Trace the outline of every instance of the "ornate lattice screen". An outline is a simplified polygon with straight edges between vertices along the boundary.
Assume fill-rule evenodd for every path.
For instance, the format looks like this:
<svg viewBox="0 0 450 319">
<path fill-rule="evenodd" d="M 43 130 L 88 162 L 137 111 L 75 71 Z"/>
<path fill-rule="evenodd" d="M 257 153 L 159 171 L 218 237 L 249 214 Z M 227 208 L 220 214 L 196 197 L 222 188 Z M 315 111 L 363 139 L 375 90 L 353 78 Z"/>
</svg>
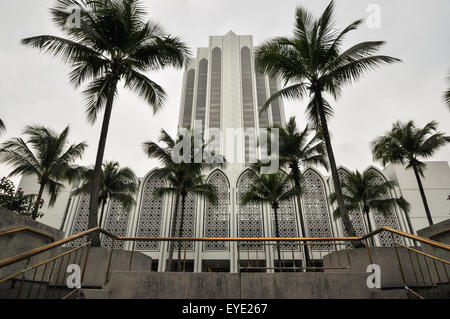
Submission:
<svg viewBox="0 0 450 319">
<path fill-rule="evenodd" d="M 278 211 L 278 220 L 280 235 L 281 238 L 298 237 L 298 232 L 296 216 L 295 211 L 294 199 L 289 200 L 281 202 Z M 270 216 L 272 236 L 274 238 L 276 233 L 275 228 L 275 215 L 272 209 L 270 209 Z M 293 246 L 297 251 L 300 245 L 293 245 L 288 243 L 281 245 L 281 249 L 290 251 Z M 285 175 L 283 173 L 283 178 Z M 274 245 L 274 249 L 276 248 Z"/>
<path fill-rule="evenodd" d="M 237 188 L 238 222 L 238 231 L 239 237 L 247 237 L 251 238 L 258 237 L 264 237 L 263 225 L 262 212 L 262 206 L 259 204 L 253 204 L 241 205 L 241 198 L 245 192 L 249 191 L 254 173 L 247 169 L 241 176 L 238 181 Z M 260 250 L 263 248 L 262 245 L 252 244 L 250 248 L 253 250 Z M 245 249 L 247 247 L 241 246 Z"/>
<path fill-rule="evenodd" d="M 213 205 L 207 201 L 205 201 L 204 221 L 204 236 L 216 238 L 219 237 L 229 237 L 229 210 L 230 200 L 229 185 L 227 179 L 223 173 L 219 171 L 214 171 L 208 179 L 208 182 L 216 186 L 219 192 L 217 205 Z M 205 242 L 203 248 L 206 251 L 221 251 L 228 250 L 228 243 L 224 242 Z"/>
<path fill-rule="evenodd" d="M 356 233 L 359 236 L 367 234 L 367 230 L 365 222 L 362 214 L 360 210 L 353 210 L 349 212 L 349 216 Z M 344 169 L 339 167 L 338 171 L 338 175 L 341 185 L 347 182 L 348 176 L 348 172 Z M 347 231 L 342 220 L 340 220 L 340 225 L 342 232 L 344 236 L 349 236 Z M 343 191 L 344 195 L 348 195 L 348 193 L 344 188 Z"/>
<path fill-rule="evenodd" d="M 87 230 L 88 225 L 89 211 L 90 199 L 89 201 L 90 195 L 88 194 L 80 194 L 77 207 L 73 221 L 70 236 L 75 235 L 83 231 Z M 86 236 L 78 239 L 67 244 L 67 246 L 74 247 L 81 245 L 87 242 Z"/>
<path fill-rule="evenodd" d="M 195 227 L 196 215 L 197 197 L 191 193 L 188 193 L 185 200 L 185 210 L 183 220 L 183 228 L 180 236 L 179 231 L 182 218 L 181 207 L 182 205 L 180 197 L 179 202 L 178 211 L 176 223 L 176 233 L 175 237 L 191 237 L 195 237 Z M 183 250 L 186 243 L 186 250 L 193 251 L 194 249 L 194 245 L 192 241 L 188 242 L 182 242 L 182 246 Z M 175 207 L 175 195 L 172 203 L 172 207 Z M 176 242 L 174 246 L 178 250 L 178 242 Z M 173 220 L 171 220 L 170 230 L 172 228 L 172 224 Z"/>
<path fill-rule="evenodd" d="M 375 228 L 378 228 L 384 226 L 390 227 L 401 231 L 399 224 L 396 213 L 393 209 L 390 215 L 384 216 L 383 214 L 376 212 L 371 213 Z M 393 246 L 392 236 L 391 233 L 383 232 L 378 235 L 379 243 L 380 245 L 385 247 L 389 246 Z M 373 168 L 368 169 L 373 172 L 377 175 L 377 179 L 375 181 L 376 184 L 380 184 L 386 181 L 383 175 L 380 174 L 377 170 Z M 393 235 L 396 242 L 403 243 L 401 238 L 397 235 Z M 386 193 L 382 198 L 389 198 L 390 194 Z"/>
<path fill-rule="evenodd" d="M 306 229 L 308 237 L 332 237 L 332 233 L 326 192 L 324 183 L 320 176 L 313 170 L 309 169 L 303 174 L 304 182 L 303 207 L 303 213 L 305 217 L 306 225 Z M 312 245 L 311 248 L 318 250 L 327 250 L 332 249 L 330 245 Z"/>
<path fill-rule="evenodd" d="M 164 199 L 155 197 L 153 194 L 154 190 L 159 187 L 164 187 L 164 181 L 153 176 L 149 176 L 145 181 L 143 185 L 142 196 L 139 210 L 138 211 L 138 219 L 136 233 L 137 237 L 161 237 L 161 230 L 162 218 L 164 210 Z M 159 242 L 141 241 L 142 242 L 136 242 L 135 250 L 139 250 L 158 251 L 160 247 Z"/>
<path fill-rule="evenodd" d="M 103 228 L 108 231 L 117 236 L 121 236 L 123 237 L 127 236 L 128 230 L 130 212 L 131 208 L 128 210 L 124 209 L 120 203 L 116 200 L 112 200 L 109 204 L 109 208 L 107 214 L 106 220 Z M 104 247 L 111 248 L 112 244 L 112 240 L 107 236 L 102 236 L 102 246 Z M 119 249 L 124 249 L 125 241 L 114 241 L 114 248 Z"/>
</svg>

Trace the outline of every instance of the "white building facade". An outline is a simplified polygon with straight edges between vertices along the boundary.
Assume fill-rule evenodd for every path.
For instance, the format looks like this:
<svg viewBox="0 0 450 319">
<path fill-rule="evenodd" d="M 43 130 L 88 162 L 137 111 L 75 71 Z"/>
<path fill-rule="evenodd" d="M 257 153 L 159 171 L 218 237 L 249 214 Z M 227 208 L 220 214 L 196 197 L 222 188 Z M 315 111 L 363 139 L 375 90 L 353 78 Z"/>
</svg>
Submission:
<svg viewBox="0 0 450 319">
<path fill-rule="evenodd" d="M 277 81 L 255 71 L 252 36 L 239 36 L 230 31 L 224 36 L 210 36 L 208 48 L 197 49 L 197 57 L 188 63 L 184 75 L 179 120 L 179 127 L 194 127 L 201 122 L 203 129 L 218 128 L 223 132 L 227 129 L 244 129 L 253 131 L 257 137 L 260 129 L 276 124 L 284 126 L 285 118 L 282 100 L 274 100 L 268 110 L 260 114 L 261 108 L 269 96 L 279 88 Z M 208 181 L 216 185 L 220 191 L 218 206 L 213 206 L 201 198 L 189 195 L 186 202 L 183 237 L 274 237 L 274 217 L 268 205 L 242 205 L 239 200 L 250 187 L 252 171 L 248 167 L 249 160 L 253 154 L 247 138 L 235 140 L 232 146 L 220 141 L 220 151 L 225 155 L 231 146 L 236 158 L 223 169 L 217 169 L 209 172 Z M 151 170 L 142 178 L 135 177 L 139 185 L 135 207 L 127 211 L 114 201 L 108 203 L 102 224 L 103 228 L 119 236 L 142 237 L 169 237 L 174 204 L 174 199 L 171 195 L 160 199 L 153 196 L 152 192 L 158 187 L 164 186 L 164 181 L 157 179 Z M 331 178 L 324 176 L 317 170 L 311 167 L 303 171 L 305 191 L 302 197 L 302 212 L 305 222 L 305 231 L 300 230 L 299 209 L 295 200 L 284 202 L 280 208 L 280 232 L 282 237 L 330 237 L 347 235 L 341 221 L 333 219 L 329 196 L 333 191 Z M 44 208 L 46 214 L 41 221 L 66 232 L 67 236 L 75 234 L 87 229 L 89 205 L 89 195 L 71 197 L 69 184 L 54 208 Z M 191 242 L 186 247 L 186 258 L 189 271 L 202 272 L 211 267 L 233 272 L 237 272 L 237 243 L 213 243 Z M 371 165 L 367 170 L 374 170 L 379 176 L 380 181 L 397 178 L 401 186 L 392 196 L 404 195 L 413 205 L 414 217 L 421 215 L 419 197 L 408 189 L 402 189 L 401 169 L 386 168 L 384 173 Z M 168 254 L 168 242 L 137 242 L 134 248 L 151 256 L 155 262 L 155 270 L 164 270 Z M 387 218 L 374 212 L 370 218 L 374 228 L 385 226 L 410 232 L 405 214 L 395 209 Z M 350 213 L 357 234 L 367 234 L 367 217 L 356 211 Z M 269 267 L 274 265 L 274 252 L 270 249 L 265 253 L 251 252 L 253 259 L 257 258 Z M 36 192 L 37 184 L 33 178 L 23 177 L 20 186 L 27 192 Z M 391 238 L 380 234 L 375 242 L 381 246 L 392 245 Z M 450 193 L 449 178 L 438 180 L 443 193 Z M 317 246 L 313 252 L 313 259 L 320 259 L 323 247 Z M 115 248 L 131 249 L 132 242 L 116 243 Z M 301 264 L 303 252 L 299 248 L 294 253 L 294 259 Z M 342 167 L 338 169 L 340 178 L 344 180 L 349 171 Z M 104 246 L 111 246 L 110 241 L 104 240 Z M 448 164 L 443 168 L 449 174 Z M 408 187 L 414 187 L 413 183 L 408 183 Z"/>
</svg>

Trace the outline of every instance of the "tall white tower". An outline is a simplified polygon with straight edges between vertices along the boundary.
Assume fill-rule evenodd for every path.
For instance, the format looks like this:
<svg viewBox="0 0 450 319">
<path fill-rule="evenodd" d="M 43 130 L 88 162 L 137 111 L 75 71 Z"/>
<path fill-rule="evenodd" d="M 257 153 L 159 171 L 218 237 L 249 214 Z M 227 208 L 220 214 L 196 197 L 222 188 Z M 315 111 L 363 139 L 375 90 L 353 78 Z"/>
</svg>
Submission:
<svg viewBox="0 0 450 319">
<path fill-rule="evenodd" d="M 253 154 L 248 137 L 238 140 L 225 139 L 225 133 L 227 129 L 242 129 L 246 132 L 253 131 L 254 136 L 259 136 L 259 129 L 274 125 L 284 125 L 285 121 L 283 104 L 281 99 L 274 100 L 266 111 L 260 114 L 261 108 L 269 96 L 278 90 L 276 80 L 261 74 L 255 70 L 253 39 L 252 35 L 237 35 L 230 30 L 225 36 L 210 36 L 208 48 L 198 48 L 196 57 L 190 60 L 184 73 L 182 95 L 179 119 L 179 127 L 190 127 L 195 129 L 195 123 L 201 121 L 203 129 L 219 128 L 222 133 L 220 145 L 221 154 L 225 155 L 231 152 L 235 157 L 227 167 L 226 171 L 232 176 L 242 171 Z"/>
</svg>

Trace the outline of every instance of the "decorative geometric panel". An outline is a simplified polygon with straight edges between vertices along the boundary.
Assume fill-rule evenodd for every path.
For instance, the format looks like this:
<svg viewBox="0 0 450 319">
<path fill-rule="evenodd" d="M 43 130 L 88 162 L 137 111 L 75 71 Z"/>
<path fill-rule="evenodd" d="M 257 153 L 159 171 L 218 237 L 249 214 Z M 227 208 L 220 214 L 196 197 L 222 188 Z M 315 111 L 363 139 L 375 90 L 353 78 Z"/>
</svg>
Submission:
<svg viewBox="0 0 450 319">
<path fill-rule="evenodd" d="M 292 199 L 285 201 L 281 202 L 277 212 L 279 229 L 280 234 L 280 238 L 287 238 L 298 237 L 298 233 L 297 222 L 295 212 L 294 200 Z M 276 237 L 275 222 L 275 215 L 272 209 L 270 208 L 270 217 L 271 223 L 272 237 Z M 287 243 L 280 245 L 282 250 L 287 250 L 291 251 L 293 246 L 295 250 L 298 250 L 299 245 L 294 245 L 291 243 Z M 290 188 L 287 186 L 285 192 Z M 283 178 L 285 175 L 283 173 Z"/>
<path fill-rule="evenodd" d="M 257 204 L 251 203 L 244 205 L 241 204 L 241 200 L 244 194 L 249 191 L 253 180 L 254 173 L 248 169 L 241 176 L 238 182 L 237 187 L 238 220 L 238 236 L 251 238 L 264 237 L 262 213 L 261 204 Z M 246 249 L 249 247 L 252 250 L 262 250 L 264 245 L 258 244 L 250 244 L 249 246 L 241 245 L 241 248 Z"/>
<path fill-rule="evenodd" d="M 204 223 L 204 236 L 213 238 L 222 237 L 229 237 L 229 207 L 230 203 L 229 184 L 224 174 L 219 171 L 214 171 L 208 179 L 208 183 L 215 185 L 219 191 L 218 196 L 218 202 L 216 206 L 205 200 Z M 206 251 L 224 251 L 228 250 L 228 242 L 205 242 L 202 248 Z"/>
<path fill-rule="evenodd" d="M 356 209 L 349 212 L 349 216 L 356 234 L 359 236 L 367 234 L 367 230 L 363 215 L 362 215 L 361 211 Z M 338 174 L 339 180 L 341 185 L 346 183 L 348 179 L 348 173 L 345 169 L 341 168 L 338 169 Z M 341 229 L 343 233 L 344 237 L 345 237 L 349 236 L 347 231 L 342 220 L 340 222 Z M 345 195 L 349 195 L 347 190 L 343 189 L 343 194 Z M 351 246 L 350 242 L 348 246 Z"/>
<path fill-rule="evenodd" d="M 195 70 L 192 69 L 188 71 L 187 76 L 185 91 L 185 93 L 183 119 L 182 127 L 187 128 L 191 126 L 192 114 L 193 100 L 194 92 L 195 74 Z"/>
<path fill-rule="evenodd" d="M 185 206 L 184 215 L 182 219 L 182 200 L 180 196 L 179 202 L 177 218 L 176 223 L 176 233 L 170 236 L 175 237 L 195 237 L 196 206 L 197 199 L 195 195 L 189 192 L 185 199 Z M 186 243 L 186 250 L 193 251 L 194 249 L 194 245 L 192 241 L 188 242 L 182 242 L 181 246 L 183 250 Z M 173 196 L 172 206 L 171 213 L 171 218 L 173 215 L 173 210 L 175 206 L 175 196 Z M 183 228 L 180 236 L 180 225 L 183 218 Z M 174 248 L 178 250 L 178 242 L 175 242 Z M 172 224 L 173 220 L 171 219 L 170 231 L 172 228 Z"/>
<path fill-rule="evenodd" d="M 399 224 L 395 211 L 391 211 L 391 213 L 386 216 L 378 212 L 372 212 L 371 216 L 374 222 L 375 228 L 379 228 L 384 226 L 396 229 L 401 231 Z M 391 233 L 385 231 L 378 234 L 379 244 L 383 247 L 393 246 L 392 235 Z M 374 181 L 375 185 L 380 184 L 386 182 L 386 180 L 383 175 L 382 175 L 376 170 L 370 167 L 369 170 L 375 173 L 377 177 Z M 395 234 L 394 237 L 395 242 L 403 243 L 401 237 Z M 390 197 L 390 194 L 386 193 L 382 197 L 381 199 L 385 199 Z"/>
<path fill-rule="evenodd" d="M 242 47 L 241 52 L 241 62 L 242 92 L 243 118 L 244 130 L 247 134 L 247 131 L 251 131 L 252 136 L 245 136 L 245 163 L 249 163 L 251 158 L 252 159 L 256 158 L 256 145 L 250 142 L 255 140 L 254 136 L 255 120 L 254 113 L 253 92 L 253 88 L 251 66 L 251 55 L 249 47 Z"/>
<path fill-rule="evenodd" d="M 304 183 L 303 206 L 303 213 L 305 217 L 306 225 L 306 230 L 308 237 L 332 237 L 332 233 L 328 208 L 327 197 L 324 184 L 320 176 L 315 171 L 308 169 L 303 175 Z M 328 250 L 332 249 L 332 245 L 311 245 L 311 249 L 322 250 Z"/>
<path fill-rule="evenodd" d="M 71 236 L 87 230 L 88 227 L 90 196 L 89 194 L 80 194 L 78 204 L 75 214 L 70 235 Z M 67 246 L 72 247 L 76 247 L 81 245 L 87 242 L 87 236 L 78 239 L 74 241 L 68 243 Z"/>
<path fill-rule="evenodd" d="M 280 102 L 278 98 L 277 98 L 272 101 L 271 105 L 272 115 L 273 124 L 276 125 L 281 125 L 281 119 Z M 272 95 L 276 93 L 278 91 L 277 84 L 276 80 L 272 78 L 269 78 L 269 84 L 270 94 Z"/>
<path fill-rule="evenodd" d="M 195 120 L 201 121 L 202 125 L 202 132 L 205 128 L 204 125 L 205 121 L 206 107 L 207 85 L 208 60 L 202 58 L 199 63 L 198 73 L 197 92 L 196 111 L 195 116 Z"/>
<path fill-rule="evenodd" d="M 153 195 L 154 190 L 160 187 L 164 187 L 165 185 L 164 180 L 156 178 L 153 176 L 149 176 L 146 180 L 143 186 L 141 202 L 139 211 L 137 228 L 136 233 L 137 237 L 161 237 L 161 230 L 162 218 L 164 210 L 164 198 L 158 198 Z M 136 250 L 159 251 L 159 242 L 153 241 L 137 241 L 135 247 Z"/>
<path fill-rule="evenodd" d="M 103 227 L 106 230 L 117 236 L 121 237 L 125 237 L 128 232 L 129 218 L 129 210 L 125 210 L 120 203 L 116 200 L 110 201 L 106 221 Z M 110 237 L 102 235 L 102 247 L 112 248 L 112 240 Z M 114 248 L 119 249 L 123 249 L 126 241 L 117 241 L 117 239 L 114 243 Z"/>
</svg>

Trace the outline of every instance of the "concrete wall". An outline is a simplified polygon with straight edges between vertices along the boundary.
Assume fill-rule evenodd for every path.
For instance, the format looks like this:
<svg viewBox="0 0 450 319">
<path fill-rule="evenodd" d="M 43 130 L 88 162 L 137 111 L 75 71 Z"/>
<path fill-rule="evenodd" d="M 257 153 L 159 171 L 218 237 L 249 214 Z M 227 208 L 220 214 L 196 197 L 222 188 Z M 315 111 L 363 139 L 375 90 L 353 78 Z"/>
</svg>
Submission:
<svg viewBox="0 0 450 319">
<path fill-rule="evenodd" d="M 349 265 L 347 260 L 350 259 L 350 265 L 349 269 L 331 269 L 325 270 L 326 272 L 341 273 L 361 273 L 366 272 L 368 264 L 376 264 L 380 266 L 381 274 L 381 288 L 404 287 L 402 275 L 402 269 L 405 276 L 406 284 L 410 286 L 428 286 L 434 283 L 448 283 L 448 278 L 446 274 L 450 273 L 450 265 L 445 265 L 439 262 L 435 264 L 429 257 L 425 260 L 423 256 L 413 252 L 409 253 L 407 249 L 399 247 L 398 252 L 400 260 L 401 268 L 394 247 L 371 247 L 370 250 L 372 261 L 370 261 L 367 248 L 360 248 L 347 251 L 340 251 L 327 254 L 323 259 L 325 267 L 346 267 Z M 416 247 L 415 249 L 421 249 Z"/>
<path fill-rule="evenodd" d="M 104 288 L 110 292 L 109 297 L 115 299 L 119 298 L 126 299 L 130 298 L 139 299 L 257 299 L 300 299 L 304 298 L 313 299 L 383 298 L 384 291 L 367 288 L 366 282 L 367 274 L 355 273 L 344 274 L 334 273 L 281 273 L 271 274 L 243 273 L 239 274 L 221 273 L 163 273 L 113 272 L 109 284 Z M 390 298 L 406 298 L 405 290 L 399 290 L 394 293 L 388 292 Z"/>
<path fill-rule="evenodd" d="M 450 219 L 441 222 L 417 231 L 419 236 L 431 239 L 432 240 L 444 243 L 450 246 Z M 441 258 L 450 262 L 450 251 L 437 248 L 426 244 L 422 244 L 422 250 L 427 253 L 434 256 Z"/>
<path fill-rule="evenodd" d="M 49 207 L 49 200 L 50 196 L 45 190 L 43 194 L 44 204 L 41 210 L 45 215 L 37 220 L 54 228 L 61 229 L 62 225 L 69 200 L 72 187 L 69 183 L 63 183 L 64 187 L 58 196 L 54 206 Z M 23 189 L 26 194 L 31 193 L 37 194 L 39 190 L 39 184 L 37 183 L 37 179 L 35 175 L 26 175 L 21 178 L 18 187 Z"/>
<path fill-rule="evenodd" d="M 53 240 L 39 234 L 26 231 L 21 231 L 16 233 L 5 235 L 0 237 L 0 260 L 18 255 L 19 254 L 45 245 L 51 242 Z M 54 237 L 56 241 L 64 238 L 64 232 L 31 219 L 10 211 L 0 207 L 0 231 L 3 231 L 26 226 L 41 231 Z M 0 278 L 4 275 L 10 274 L 24 268 L 26 261 L 22 261 L 22 262 L 0 269 Z M 30 261 L 30 263 L 36 263 L 53 256 L 54 252 L 49 252 L 33 257 Z"/>
<path fill-rule="evenodd" d="M 424 177 L 421 178 L 427 200 L 434 223 L 438 223 L 450 217 L 450 200 L 447 200 L 450 193 L 450 170 L 448 162 L 440 161 L 434 162 L 425 162 L 426 166 L 424 170 Z M 396 181 L 400 189 L 401 194 L 411 205 L 411 211 L 409 215 L 415 231 L 429 226 L 415 176 L 412 169 L 406 169 L 401 165 L 394 165 L 390 164 L 382 171 L 388 179 Z"/>
</svg>

